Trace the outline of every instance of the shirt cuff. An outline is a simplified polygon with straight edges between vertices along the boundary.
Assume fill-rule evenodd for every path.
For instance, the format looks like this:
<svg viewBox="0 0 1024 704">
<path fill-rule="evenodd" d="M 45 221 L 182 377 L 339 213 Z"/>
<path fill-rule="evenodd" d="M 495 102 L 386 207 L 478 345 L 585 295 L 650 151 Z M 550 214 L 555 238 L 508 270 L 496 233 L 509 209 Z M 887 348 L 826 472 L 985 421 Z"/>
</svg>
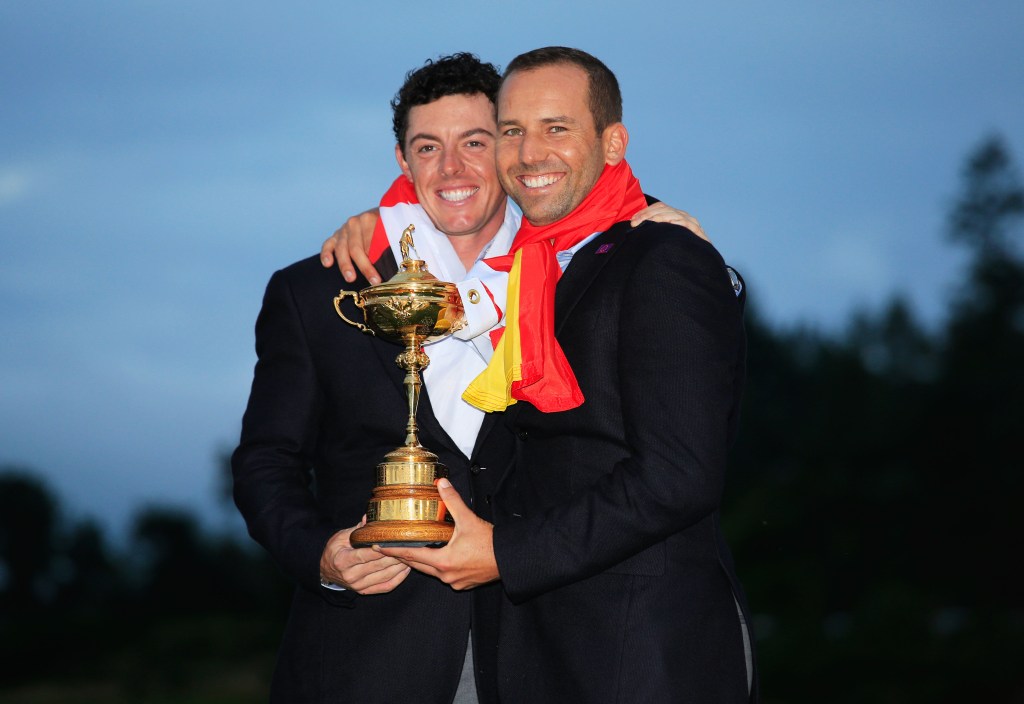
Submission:
<svg viewBox="0 0 1024 704">
<path fill-rule="evenodd" d="M 454 333 L 454 337 L 464 340 L 470 340 L 485 333 L 496 325 L 500 320 L 499 310 L 488 289 L 479 278 L 470 278 L 456 284 L 462 299 L 467 325 Z"/>
<path fill-rule="evenodd" d="M 347 591 L 346 587 L 327 581 L 325 578 L 321 577 L 320 582 L 321 587 L 334 591 Z"/>
</svg>

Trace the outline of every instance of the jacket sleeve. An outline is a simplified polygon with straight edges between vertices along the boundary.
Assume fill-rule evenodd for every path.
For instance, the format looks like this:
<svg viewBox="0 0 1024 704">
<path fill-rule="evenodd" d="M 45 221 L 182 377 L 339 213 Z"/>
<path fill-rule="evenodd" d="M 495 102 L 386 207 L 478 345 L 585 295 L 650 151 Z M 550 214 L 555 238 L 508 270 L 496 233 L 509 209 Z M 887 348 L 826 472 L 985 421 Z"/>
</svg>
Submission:
<svg viewBox="0 0 1024 704">
<path fill-rule="evenodd" d="M 619 318 L 615 323 L 615 341 L 595 340 L 590 344 L 618 345 L 617 373 L 606 382 L 618 386 L 627 455 L 618 461 L 603 458 L 601 449 L 581 448 L 581 461 L 610 464 L 594 482 L 575 491 L 565 503 L 495 526 L 494 547 L 502 580 L 512 601 L 520 602 L 547 591 L 595 575 L 696 524 L 718 511 L 723 490 L 726 458 L 742 378 L 743 336 L 740 304 L 713 246 L 677 234 L 659 238 L 642 252 L 624 285 Z M 587 428 L 577 427 L 580 443 L 587 444 Z"/>
<path fill-rule="evenodd" d="M 243 418 L 240 444 L 232 456 L 233 490 L 235 502 L 244 518 L 250 535 L 266 549 L 293 581 L 333 602 L 342 603 L 352 598 L 348 592 L 334 592 L 320 586 L 319 561 L 327 541 L 341 526 L 334 525 L 318 504 L 312 488 L 312 463 L 324 400 L 298 306 L 285 274 L 279 270 L 269 281 L 256 325 L 256 350 L 258 359 L 247 409 Z"/>
</svg>

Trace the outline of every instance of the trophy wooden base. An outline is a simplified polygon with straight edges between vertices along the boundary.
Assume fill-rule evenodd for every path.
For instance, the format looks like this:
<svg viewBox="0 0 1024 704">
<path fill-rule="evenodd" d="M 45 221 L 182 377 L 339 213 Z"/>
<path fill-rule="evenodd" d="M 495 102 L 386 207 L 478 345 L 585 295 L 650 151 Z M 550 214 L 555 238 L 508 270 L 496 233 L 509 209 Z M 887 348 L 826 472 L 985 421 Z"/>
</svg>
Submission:
<svg viewBox="0 0 1024 704">
<path fill-rule="evenodd" d="M 367 524 L 350 534 L 350 543 L 355 547 L 378 545 L 389 547 L 441 547 L 449 541 L 454 531 L 454 523 L 448 514 L 435 486 L 437 479 L 448 476 L 447 468 L 437 461 L 437 456 L 419 445 L 414 435 L 410 434 L 406 444 L 385 455 L 385 461 L 377 465 L 376 482 L 366 512 Z"/>
<path fill-rule="evenodd" d="M 353 532 L 349 538 L 353 547 L 368 547 L 374 545 L 385 547 L 441 547 L 450 540 L 454 530 L 454 524 L 445 522 L 418 520 L 383 520 L 369 523 Z"/>
</svg>

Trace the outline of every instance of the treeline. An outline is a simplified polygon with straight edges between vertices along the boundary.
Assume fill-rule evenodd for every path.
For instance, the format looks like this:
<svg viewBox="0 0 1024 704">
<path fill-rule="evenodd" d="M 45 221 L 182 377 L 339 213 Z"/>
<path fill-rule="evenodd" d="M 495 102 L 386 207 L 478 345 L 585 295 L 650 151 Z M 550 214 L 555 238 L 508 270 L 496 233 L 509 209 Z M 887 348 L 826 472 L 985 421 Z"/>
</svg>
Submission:
<svg viewBox="0 0 1024 704">
<path fill-rule="evenodd" d="M 940 329 L 931 333 L 917 322 L 907 304 L 897 299 L 878 315 L 857 314 L 839 340 L 807 332 L 776 332 L 751 319 L 746 404 L 725 516 L 740 572 L 755 612 L 764 691 L 771 702 L 1024 702 L 1024 584 L 1018 576 L 1024 524 L 1022 509 L 1024 412 L 1024 189 L 1002 141 L 991 138 L 970 156 L 963 173 L 962 193 L 949 214 L 947 238 L 970 252 L 969 265 Z M 915 271 L 906 271 L 907 285 L 912 288 Z"/>
<path fill-rule="evenodd" d="M 194 516 L 182 510 L 154 507 L 137 513 L 123 548 L 111 547 L 99 526 L 91 520 L 68 525 L 54 496 L 32 472 L 8 466 L 0 472 L 0 702 L 208 702 L 220 704 L 263 701 L 272 660 L 292 587 L 257 548 L 230 536 L 205 535 Z"/>
<path fill-rule="evenodd" d="M 882 312 L 860 312 L 839 336 L 807 330 L 774 331 L 748 310 L 749 370 L 742 429 L 732 459 L 724 520 L 755 617 L 760 673 L 766 702 L 1024 702 L 1024 676 L 1018 666 L 1024 647 L 1024 585 L 1017 576 L 1022 532 L 1024 401 L 1024 188 L 1002 141 L 993 137 L 967 159 L 960 198 L 950 210 L 947 237 L 970 253 L 968 268 L 939 328 L 921 326 L 906 303 L 896 298 Z M 159 509 L 144 511 L 135 520 L 126 548 L 113 551 L 95 523 L 64 526 L 54 497 L 31 473 L 7 468 L 0 476 L 0 701 L 262 702 L 290 588 L 261 552 L 230 538 L 205 535 L 189 514 Z"/>
</svg>

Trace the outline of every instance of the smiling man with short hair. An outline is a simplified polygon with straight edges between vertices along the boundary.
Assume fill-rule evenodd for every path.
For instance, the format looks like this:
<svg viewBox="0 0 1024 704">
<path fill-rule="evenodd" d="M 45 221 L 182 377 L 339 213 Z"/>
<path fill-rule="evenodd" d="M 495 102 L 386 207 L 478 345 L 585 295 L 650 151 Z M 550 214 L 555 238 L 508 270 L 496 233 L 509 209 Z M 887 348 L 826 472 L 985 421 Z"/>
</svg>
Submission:
<svg viewBox="0 0 1024 704">
<path fill-rule="evenodd" d="M 501 606 L 498 672 L 502 704 L 557 702 L 749 702 L 758 698 L 745 600 L 721 531 L 719 514 L 728 448 L 736 432 L 745 365 L 742 307 L 720 256 L 709 243 L 674 226 L 652 223 L 630 226 L 629 214 L 644 197 L 624 158 L 629 136 L 621 120 L 621 100 L 615 76 L 599 60 L 577 49 L 550 47 L 523 54 L 508 64 L 498 99 L 497 165 L 502 185 L 523 210 L 524 220 L 510 251 L 509 320 L 488 371 L 467 393 L 509 409 L 506 422 L 516 432 L 516 463 L 493 498 L 494 525 L 475 515 L 443 479 L 439 488 L 457 524 L 450 544 L 437 550 L 397 548 L 382 551 L 461 590 L 499 582 L 512 603 Z"/>
</svg>

